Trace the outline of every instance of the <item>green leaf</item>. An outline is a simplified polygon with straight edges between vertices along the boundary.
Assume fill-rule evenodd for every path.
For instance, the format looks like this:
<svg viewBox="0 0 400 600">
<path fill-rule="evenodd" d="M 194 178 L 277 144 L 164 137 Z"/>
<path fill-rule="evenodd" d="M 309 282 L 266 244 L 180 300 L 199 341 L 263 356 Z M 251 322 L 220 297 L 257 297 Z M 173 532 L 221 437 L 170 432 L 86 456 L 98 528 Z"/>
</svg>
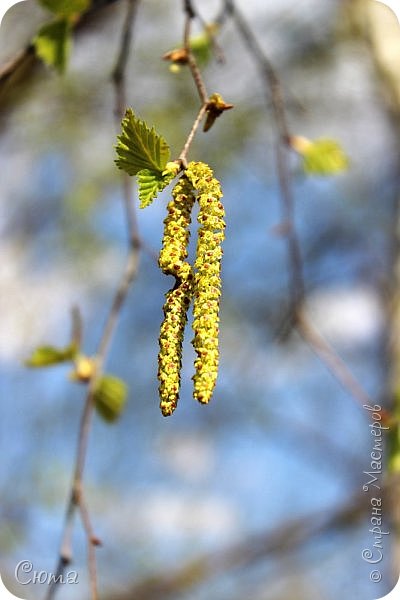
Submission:
<svg viewBox="0 0 400 600">
<path fill-rule="evenodd" d="M 108 374 L 101 377 L 98 382 L 94 395 L 95 406 L 100 416 L 107 422 L 114 422 L 120 415 L 125 405 L 127 396 L 127 386 L 124 381 L 111 375 Z"/>
<path fill-rule="evenodd" d="M 76 357 L 78 350 L 75 344 L 71 344 L 64 348 L 58 348 L 51 346 L 41 346 L 35 349 L 29 359 L 24 363 L 28 367 L 32 367 L 36 368 L 45 367 L 71 361 Z"/>
<path fill-rule="evenodd" d="M 347 170 L 349 162 L 348 158 L 339 143 L 332 139 L 322 138 L 311 142 L 305 149 L 303 153 L 303 168 L 306 174 L 315 175 L 333 175 Z"/>
<path fill-rule="evenodd" d="M 156 197 L 172 180 L 176 176 L 176 172 L 165 170 L 162 174 L 147 169 L 143 169 L 138 174 L 138 189 L 140 204 L 140 208 L 145 208 L 151 204 Z"/>
<path fill-rule="evenodd" d="M 388 464 L 387 468 L 389 473 L 400 473 L 400 452 L 398 448 L 396 452 L 392 452 L 389 456 Z"/>
<path fill-rule="evenodd" d="M 64 73 L 68 60 L 72 43 L 71 30 L 71 26 L 66 19 L 60 19 L 44 25 L 39 31 L 33 41 L 36 54 L 43 62 L 49 66 L 54 67 L 60 73 Z"/>
<path fill-rule="evenodd" d="M 206 30 L 200 34 L 192 37 L 190 40 L 190 47 L 193 52 L 198 63 L 203 66 L 208 63 L 212 55 L 212 39 L 210 35 Z"/>
<path fill-rule="evenodd" d="M 168 145 L 164 138 L 156 133 L 154 128 L 150 129 L 145 122 L 137 118 L 131 109 L 127 109 L 125 116 L 122 121 L 122 133 L 118 138 L 116 149 L 118 157 L 115 162 L 119 168 L 125 171 L 130 175 L 135 175 L 144 169 L 152 171 L 161 175 L 170 156 L 170 150 Z"/>
<path fill-rule="evenodd" d="M 389 429 L 386 433 L 386 444 L 387 466 L 389 473 L 400 473 L 400 389 L 396 389 L 394 395 L 394 409 L 391 416 L 392 418 L 389 424 Z"/>
<path fill-rule="evenodd" d="M 140 203 L 140 208 L 145 208 L 150 205 L 157 195 L 161 191 L 166 187 L 167 183 L 165 183 L 163 176 L 160 174 L 145 168 L 138 173 L 138 191 Z"/>
<path fill-rule="evenodd" d="M 91 0 L 39 0 L 39 3 L 45 8 L 49 10 L 55 14 L 59 16 L 66 16 L 66 17 L 81 13 L 87 10 L 91 4 Z"/>
</svg>

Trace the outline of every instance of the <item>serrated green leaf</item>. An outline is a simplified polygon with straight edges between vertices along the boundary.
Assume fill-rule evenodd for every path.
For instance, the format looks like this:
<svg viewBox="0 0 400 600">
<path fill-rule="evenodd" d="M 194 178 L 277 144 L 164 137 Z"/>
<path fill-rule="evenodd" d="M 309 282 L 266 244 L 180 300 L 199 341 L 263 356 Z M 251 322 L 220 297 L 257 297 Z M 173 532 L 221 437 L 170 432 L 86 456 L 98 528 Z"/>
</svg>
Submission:
<svg viewBox="0 0 400 600">
<path fill-rule="evenodd" d="M 161 174 L 170 156 L 170 150 L 168 145 L 164 138 L 156 133 L 154 128 L 150 129 L 145 122 L 137 118 L 131 109 L 127 109 L 125 116 L 122 121 L 122 133 L 118 137 L 118 142 L 116 148 L 118 157 L 115 162 L 118 167 L 126 172 L 130 175 L 136 175 L 139 171 L 148 170 Z"/>
<path fill-rule="evenodd" d="M 127 396 L 127 386 L 123 380 L 112 375 L 106 374 L 99 379 L 94 395 L 94 400 L 96 409 L 101 417 L 108 422 L 114 422 L 120 415 L 125 405 Z"/>
<path fill-rule="evenodd" d="M 151 204 L 156 197 L 170 182 L 175 177 L 176 173 L 157 173 L 146 168 L 138 173 L 138 192 L 140 203 L 140 208 L 145 208 Z"/>
<path fill-rule="evenodd" d="M 310 143 L 303 152 L 303 168 L 306 173 L 312 175 L 333 175 L 347 170 L 349 162 L 348 158 L 339 143 L 333 139 L 321 138 Z"/>
<path fill-rule="evenodd" d="M 66 19 L 60 19 L 44 25 L 39 31 L 33 41 L 35 49 L 36 55 L 47 65 L 55 68 L 59 73 L 63 73 L 67 65 L 72 43 L 71 30 L 71 26 Z"/>
<path fill-rule="evenodd" d="M 55 14 L 59 16 L 70 16 L 75 14 L 79 14 L 87 10 L 91 4 L 91 0 L 39 0 L 39 3 L 45 8 L 49 10 Z"/>
<path fill-rule="evenodd" d="M 51 346 L 41 346 L 35 349 L 29 359 L 24 362 L 27 367 L 33 367 L 37 368 L 50 366 L 74 360 L 77 354 L 78 350 L 75 344 L 72 344 L 64 348 L 58 348 Z"/>
</svg>

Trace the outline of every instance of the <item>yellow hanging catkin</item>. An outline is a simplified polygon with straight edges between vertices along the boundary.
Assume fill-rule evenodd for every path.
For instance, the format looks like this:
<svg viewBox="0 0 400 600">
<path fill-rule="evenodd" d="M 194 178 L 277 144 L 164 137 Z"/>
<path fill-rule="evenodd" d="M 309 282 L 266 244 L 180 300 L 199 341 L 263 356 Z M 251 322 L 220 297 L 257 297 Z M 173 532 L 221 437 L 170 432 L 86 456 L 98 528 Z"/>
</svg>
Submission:
<svg viewBox="0 0 400 600">
<path fill-rule="evenodd" d="M 198 191 L 199 212 L 198 217 L 199 226 L 196 258 L 195 263 L 193 323 L 194 338 L 192 342 L 197 355 L 195 362 L 194 389 L 193 395 L 200 403 L 208 403 L 212 395 L 218 374 L 219 356 L 218 340 L 219 328 L 219 308 L 221 292 L 221 265 L 222 251 L 221 244 L 224 238 L 225 223 L 224 218 L 224 208 L 221 202 L 222 193 L 219 181 L 213 177 L 213 172 L 208 165 L 200 162 L 190 162 L 185 173 L 194 189 Z"/>
<path fill-rule="evenodd" d="M 164 232 L 161 252 L 159 258 L 159 265 L 163 272 L 175 276 L 176 280 L 175 287 L 166 294 L 166 301 L 163 307 L 164 319 L 161 325 L 159 341 L 158 370 L 160 405 L 163 416 L 170 416 L 176 408 L 179 397 L 181 363 L 182 365 L 182 346 L 187 314 L 192 295 L 193 279 L 193 271 L 191 265 L 186 261 L 189 238 L 189 228 L 191 221 L 191 212 L 195 199 L 193 187 L 186 177 L 182 176 L 176 184 L 172 192 L 172 199 L 168 205 L 168 214 L 164 222 Z"/>
</svg>

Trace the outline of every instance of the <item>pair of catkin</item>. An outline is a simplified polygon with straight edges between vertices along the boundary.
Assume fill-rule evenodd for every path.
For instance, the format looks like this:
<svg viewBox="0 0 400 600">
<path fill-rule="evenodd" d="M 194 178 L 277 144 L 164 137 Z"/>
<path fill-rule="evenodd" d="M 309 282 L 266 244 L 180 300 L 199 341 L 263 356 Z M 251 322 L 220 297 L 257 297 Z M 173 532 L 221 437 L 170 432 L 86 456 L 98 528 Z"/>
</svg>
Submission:
<svg viewBox="0 0 400 600">
<path fill-rule="evenodd" d="M 192 341 L 196 353 L 193 397 L 202 403 L 208 403 L 213 393 L 218 373 L 219 355 L 218 344 L 219 322 L 219 307 L 221 292 L 221 277 L 220 273 L 222 253 L 221 244 L 224 238 L 224 209 L 220 200 L 222 196 L 220 185 L 209 166 L 199 162 L 191 162 L 175 186 L 172 192 L 172 199 L 168 205 L 168 214 L 164 222 L 164 235 L 158 264 L 164 273 L 174 275 L 176 280 L 175 287 L 166 294 L 166 301 L 163 308 L 164 320 L 160 328 L 158 367 L 160 406 L 163 415 L 168 416 L 175 410 L 179 396 L 182 347 L 188 309 L 193 297 L 193 325 L 194 337 Z M 193 268 L 186 260 L 190 233 L 191 213 L 197 195 L 199 206 L 198 220 L 199 224 L 196 257 Z"/>
</svg>

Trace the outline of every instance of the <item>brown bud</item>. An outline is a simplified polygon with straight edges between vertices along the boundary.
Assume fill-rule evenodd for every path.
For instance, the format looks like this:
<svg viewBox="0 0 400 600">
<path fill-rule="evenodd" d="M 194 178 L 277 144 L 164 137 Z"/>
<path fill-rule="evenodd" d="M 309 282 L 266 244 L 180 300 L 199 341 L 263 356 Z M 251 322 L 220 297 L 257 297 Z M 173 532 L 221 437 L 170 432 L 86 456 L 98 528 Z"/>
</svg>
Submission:
<svg viewBox="0 0 400 600">
<path fill-rule="evenodd" d="M 220 116 L 225 110 L 228 110 L 234 107 L 234 105 L 225 102 L 220 94 L 216 93 L 210 96 L 206 109 L 207 116 L 203 130 L 205 132 L 209 130 L 212 126 L 216 118 Z"/>
<path fill-rule="evenodd" d="M 188 54 L 186 49 L 184 48 L 178 48 L 170 51 L 166 53 L 162 56 L 163 60 L 168 60 L 173 63 L 178 64 L 187 64 L 188 60 Z"/>
</svg>

